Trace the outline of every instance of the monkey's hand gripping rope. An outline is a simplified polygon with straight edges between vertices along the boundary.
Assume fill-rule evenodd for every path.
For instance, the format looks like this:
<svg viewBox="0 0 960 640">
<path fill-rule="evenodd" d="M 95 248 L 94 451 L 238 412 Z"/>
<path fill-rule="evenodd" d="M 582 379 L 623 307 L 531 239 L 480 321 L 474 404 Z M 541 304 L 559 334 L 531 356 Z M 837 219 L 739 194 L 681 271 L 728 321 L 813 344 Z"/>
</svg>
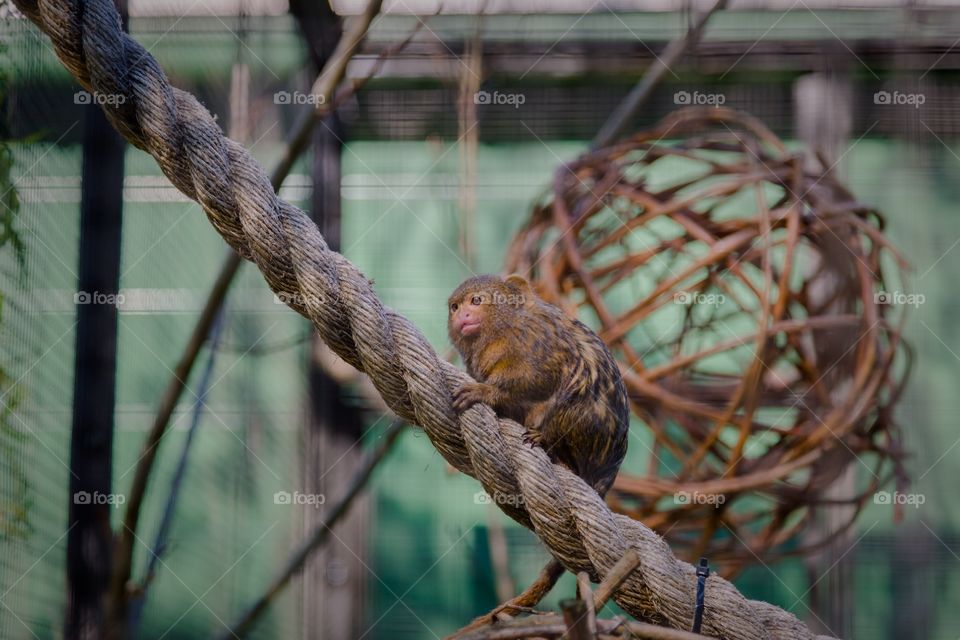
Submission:
<svg viewBox="0 0 960 640">
<path fill-rule="evenodd" d="M 664 540 L 642 524 L 612 513 L 595 491 L 564 467 L 552 464 L 543 450 L 522 445 L 522 426 L 507 420 L 499 420 L 489 407 L 479 405 L 458 416 L 451 407 L 451 392 L 470 379 L 466 374 L 441 359 L 411 322 L 382 305 L 367 278 L 343 256 L 330 250 L 313 222 L 299 209 L 276 197 L 265 172 L 241 146 L 225 137 L 208 111 L 190 94 L 172 87 L 155 59 L 123 31 L 112 0 L 14 0 L 19 8 L 51 39 L 61 61 L 86 90 L 117 98 L 103 101 L 109 119 L 128 141 L 151 154 L 175 187 L 201 204 L 212 225 L 239 254 L 256 264 L 269 284 L 294 310 L 310 319 L 325 342 L 346 361 L 368 374 L 390 407 L 404 419 L 422 426 L 438 451 L 457 469 L 478 479 L 490 495 L 523 496 L 499 505 L 507 514 L 533 531 L 568 570 L 602 578 L 631 546 L 643 560 L 615 595 L 616 602 L 637 619 L 689 630 L 694 620 L 697 579 L 694 567 L 675 558 Z M 712 574 L 708 579 L 702 633 L 729 639 L 798 639 L 816 636 L 793 615 L 765 602 L 747 600 L 727 581 Z"/>
</svg>

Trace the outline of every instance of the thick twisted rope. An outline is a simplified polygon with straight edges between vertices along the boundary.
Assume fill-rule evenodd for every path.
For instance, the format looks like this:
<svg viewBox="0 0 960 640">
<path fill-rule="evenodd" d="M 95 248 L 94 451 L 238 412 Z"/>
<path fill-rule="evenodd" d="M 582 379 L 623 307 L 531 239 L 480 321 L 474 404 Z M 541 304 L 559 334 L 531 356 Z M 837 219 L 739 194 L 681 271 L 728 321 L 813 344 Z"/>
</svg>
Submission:
<svg viewBox="0 0 960 640">
<path fill-rule="evenodd" d="M 624 516 L 613 514 L 596 492 L 566 468 L 552 464 L 544 450 L 522 444 L 523 427 L 509 420 L 499 420 L 490 408 L 481 404 L 458 416 L 451 406 L 451 392 L 470 379 L 465 373 L 439 358 L 421 332 L 408 320 L 385 307 L 373 291 L 370 281 L 346 258 L 330 250 L 313 222 L 300 210 L 277 197 L 262 167 L 238 144 L 224 137 L 210 113 L 190 94 L 172 87 L 155 59 L 143 47 L 122 31 L 112 0 L 15 0 L 18 7 L 51 38 L 60 60 L 88 91 L 125 97 L 104 107 L 109 119 L 128 141 L 151 154 L 175 187 L 201 204 L 213 226 L 241 256 L 256 263 L 268 283 L 294 310 L 310 319 L 325 342 L 342 358 L 368 375 L 391 408 L 405 420 L 421 425 L 440 454 L 457 469 L 478 479 L 491 495 L 523 496 L 519 507 L 502 500 L 498 505 L 511 517 L 534 531 L 568 570 L 602 577 L 630 547 L 638 550 L 643 562 L 614 596 L 617 603 L 640 620 L 689 630 L 693 622 L 697 579 L 693 566 L 676 559 L 665 542 L 650 529 Z M 708 579 L 703 632 L 723 639 L 814 638 L 814 634 L 793 615 L 770 604 L 745 599 L 728 581 L 714 575 Z"/>
</svg>

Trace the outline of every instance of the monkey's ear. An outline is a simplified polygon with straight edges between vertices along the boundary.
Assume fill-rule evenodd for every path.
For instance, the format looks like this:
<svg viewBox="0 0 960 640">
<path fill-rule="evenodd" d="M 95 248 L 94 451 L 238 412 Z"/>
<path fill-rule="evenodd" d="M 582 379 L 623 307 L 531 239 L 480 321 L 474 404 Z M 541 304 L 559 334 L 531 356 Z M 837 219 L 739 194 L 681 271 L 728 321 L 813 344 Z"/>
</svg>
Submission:
<svg viewBox="0 0 960 640">
<path fill-rule="evenodd" d="M 515 287 L 525 294 L 532 293 L 531 287 L 528 281 L 523 277 L 517 274 L 511 274 L 504 279 L 506 283 Z"/>
</svg>

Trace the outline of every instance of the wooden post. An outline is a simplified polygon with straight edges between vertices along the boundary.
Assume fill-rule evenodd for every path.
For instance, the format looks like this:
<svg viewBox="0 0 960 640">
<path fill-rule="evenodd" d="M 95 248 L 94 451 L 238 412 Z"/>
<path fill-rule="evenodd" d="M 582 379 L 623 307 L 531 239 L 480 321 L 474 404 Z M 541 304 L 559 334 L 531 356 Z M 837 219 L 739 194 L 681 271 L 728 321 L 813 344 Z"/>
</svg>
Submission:
<svg viewBox="0 0 960 640">
<path fill-rule="evenodd" d="M 303 638 L 314 640 L 348 640 L 362 634 L 362 607 L 365 585 L 365 535 L 368 530 L 369 500 L 367 496 L 358 496 L 350 512 L 338 525 L 337 535 L 305 563 L 302 581 L 302 610 Z M 328 375 L 318 360 L 318 352 L 327 348 L 314 334 L 308 375 L 310 401 L 304 435 L 303 484 L 305 492 L 324 495 L 328 502 L 343 493 L 364 453 L 358 443 L 363 431 L 363 419 L 357 408 L 343 403 L 341 386 Z M 341 167 L 342 141 L 345 135 L 339 114 L 334 113 L 323 118 L 314 131 L 311 170 L 312 191 L 311 214 L 331 248 L 339 251 L 341 243 Z M 296 18 L 308 49 L 314 73 L 319 73 L 329 59 L 342 35 L 342 21 L 325 1 L 291 0 L 290 9 Z M 306 535 L 314 530 L 326 515 L 326 506 L 304 508 L 302 532 Z"/>
<path fill-rule="evenodd" d="M 563 618 L 566 628 L 566 633 L 562 636 L 568 640 L 590 640 L 596 636 L 590 632 L 588 621 L 588 616 L 587 605 L 583 600 L 577 599 L 567 599 L 560 602 L 560 606 L 563 614 Z"/>
<path fill-rule="evenodd" d="M 843 156 L 850 142 L 853 114 L 853 90 L 845 74 L 820 72 L 804 76 L 795 83 L 794 94 L 797 133 L 809 149 L 805 163 L 810 171 L 828 170 L 841 174 Z M 852 631 L 853 595 L 852 582 L 852 555 L 846 556 L 856 530 L 851 529 L 805 559 L 810 585 L 810 608 L 817 618 L 808 620 L 812 627 L 838 637 L 849 637 Z M 851 288 L 855 278 L 855 267 L 850 253 L 844 249 L 839 237 L 826 235 L 823 242 L 834 245 L 823 252 L 829 262 L 819 271 L 817 265 L 810 265 L 811 273 L 820 273 L 809 285 L 810 300 L 833 300 L 837 291 Z M 817 333 L 813 342 L 818 368 L 828 376 L 839 375 L 845 364 L 837 361 L 837 354 L 855 355 L 847 347 L 858 342 L 859 328 L 850 330 L 838 329 Z M 833 484 L 824 491 L 824 499 L 843 499 L 855 493 L 855 466 L 844 451 L 830 453 L 817 463 L 827 466 L 846 465 Z M 813 541 L 832 533 L 852 517 L 853 505 L 839 504 L 822 507 L 807 535 Z M 854 313 L 849 297 L 840 296 L 831 306 L 831 313 Z M 849 402 L 839 378 L 831 387 L 837 403 Z"/>
<path fill-rule="evenodd" d="M 122 207 L 125 144 L 106 119 L 100 105 L 91 100 L 84 109 L 85 128 L 83 140 L 78 289 L 75 298 L 77 313 L 73 408 L 71 435 L 66 573 L 67 605 L 64 623 L 64 637 L 70 640 L 100 639 L 105 636 L 104 596 L 109 586 L 112 550 L 111 516 L 117 499 L 112 493 L 112 465 L 120 266 Z M 125 2 L 118 6 L 126 22 Z"/>
</svg>

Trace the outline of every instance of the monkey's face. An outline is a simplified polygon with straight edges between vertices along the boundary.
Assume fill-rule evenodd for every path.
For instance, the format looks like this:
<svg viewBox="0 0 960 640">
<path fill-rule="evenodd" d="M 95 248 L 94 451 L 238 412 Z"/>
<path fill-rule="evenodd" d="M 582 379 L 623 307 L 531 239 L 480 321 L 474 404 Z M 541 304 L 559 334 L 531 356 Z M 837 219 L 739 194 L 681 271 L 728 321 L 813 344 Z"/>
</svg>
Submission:
<svg viewBox="0 0 960 640">
<path fill-rule="evenodd" d="M 468 291 L 462 296 L 449 302 L 449 311 L 448 328 L 452 339 L 467 338 L 479 334 L 483 328 L 487 312 L 486 306 L 491 302 L 489 293 L 481 291 Z"/>
<path fill-rule="evenodd" d="M 463 356 L 465 350 L 471 350 L 482 347 L 484 336 L 494 337 L 501 331 L 517 325 L 519 315 L 524 306 L 533 303 L 533 294 L 527 281 L 518 276 L 510 276 L 506 280 L 494 275 L 479 275 L 464 281 L 451 295 L 448 300 L 448 331 L 450 339 Z"/>
</svg>

